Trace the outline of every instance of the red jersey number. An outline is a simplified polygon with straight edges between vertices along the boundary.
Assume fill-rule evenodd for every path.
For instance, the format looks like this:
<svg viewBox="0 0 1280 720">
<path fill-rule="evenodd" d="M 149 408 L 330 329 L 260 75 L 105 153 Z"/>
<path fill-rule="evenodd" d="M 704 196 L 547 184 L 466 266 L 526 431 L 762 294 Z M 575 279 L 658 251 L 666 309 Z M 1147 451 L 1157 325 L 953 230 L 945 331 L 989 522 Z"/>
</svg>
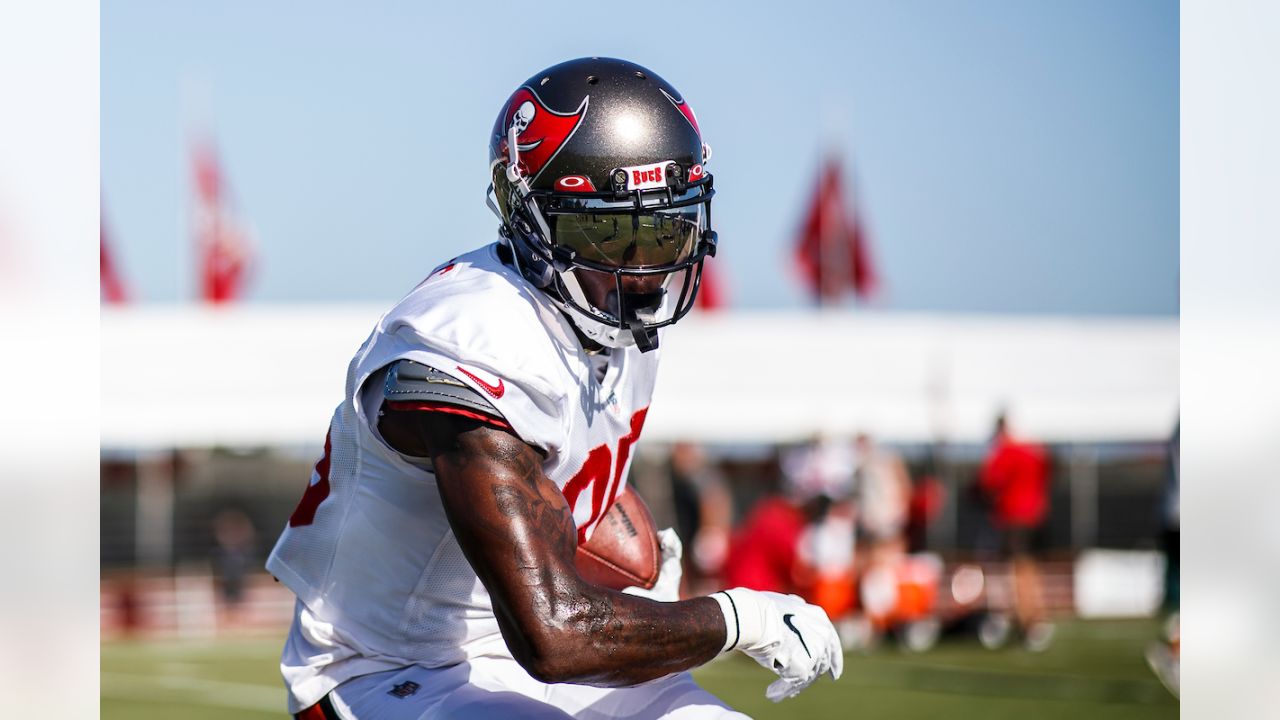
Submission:
<svg viewBox="0 0 1280 720">
<path fill-rule="evenodd" d="M 621 487 L 623 473 L 630 456 L 631 448 L 638 439 L 647 413 L 646 407 L 632 415 L 628 434 L 619 439 L 615 463 L 614 453 L 608 444 L 603 444 L 591 450 L 581 468 L 565 486 L 563 493 L 571 509 L 575 508 L 577 499 L 589 485 L 592 490 L 591 516 L 578 529 L 579 545 L 586 541 L 586 532 L 613 503 Z"/>
</svg>

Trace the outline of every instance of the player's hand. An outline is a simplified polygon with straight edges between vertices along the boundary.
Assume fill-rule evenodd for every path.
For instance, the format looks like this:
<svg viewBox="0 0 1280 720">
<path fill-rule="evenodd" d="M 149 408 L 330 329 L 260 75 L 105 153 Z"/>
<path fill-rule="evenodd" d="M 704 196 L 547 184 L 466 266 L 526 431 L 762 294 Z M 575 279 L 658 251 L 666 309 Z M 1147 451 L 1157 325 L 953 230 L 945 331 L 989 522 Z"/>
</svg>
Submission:
<svg viewBox="0 0 1280 720">
<path fill-rule="evenodd" d="M 836 680 L 843 672 L 843 653 L 837 632 L 824 611 L 794 595 L 755 591 L 744 588 L 735 588 L 712 595 L 717 599 L 727 598 L 729 602 L 721 601 L 730 634 L 729 643 L 772 671 L 780 677 L 766 689 L 766 697 L 775 702 L 794 696 L 814 682 L 820 675 L 827 673 Z"/>
<path fill-rule="evenodd" d="M 675 602 L 679 600 L 679 593 L 682 576 L 682 543 L 674 529 L 668 528 L 658 532 L 661 554 L 661 564 L 658 577 L 652 589 L 646 589 L 634 586 L 626 588 L 621 592 L 662 602 Z"/>
</svg>

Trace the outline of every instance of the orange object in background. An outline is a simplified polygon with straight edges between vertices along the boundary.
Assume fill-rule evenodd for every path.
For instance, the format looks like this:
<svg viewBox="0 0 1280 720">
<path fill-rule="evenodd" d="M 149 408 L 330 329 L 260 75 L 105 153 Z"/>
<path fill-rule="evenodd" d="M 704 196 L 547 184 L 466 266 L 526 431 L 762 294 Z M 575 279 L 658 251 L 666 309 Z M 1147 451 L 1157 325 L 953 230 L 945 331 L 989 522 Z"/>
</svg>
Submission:
<svg viewBox="0 0 1280 720">
<path fill-rule="evenodd" d="M 932 613 L 937 603 L 937 592 L 939 573 L 927 563 L 909 559 L 898 570 L 898 600 L 891 617 L 895 622 L 907 622 L 925 618 Z"/>
<path fill-rule="evenodd" d="M 809 523 L 798 538 L 796 580 L 800 595 L 807 601 L 823 608 L 832 620 L 837 620 L 853 611 L 857 603 L 856 589 L 854 529 L 855 518 L 852 506 L 846 502 L 836 502 L 821 517 Z"/>
<path fill-rule="evenodd" d="M 860 593 L 864 613 L 877 629 L 883 630 L 893 626 L 925 619 L 932 616 L 937 606 L 938 586 L 941 575 L 941 561 L 934 555 L 910 555 L 903 558 L 901 562 L 870 569 L 863 577 Z"/>
<path fill-rule="evenodd" d="M 805 600 L 822 608 L 833 621 L 853 612 L 856 606 L 855 578 L 853 571 L 837 575 L 824 574 L 816 577 L 811 585 L 803 589 L 801 593 Z"/>
</svg>

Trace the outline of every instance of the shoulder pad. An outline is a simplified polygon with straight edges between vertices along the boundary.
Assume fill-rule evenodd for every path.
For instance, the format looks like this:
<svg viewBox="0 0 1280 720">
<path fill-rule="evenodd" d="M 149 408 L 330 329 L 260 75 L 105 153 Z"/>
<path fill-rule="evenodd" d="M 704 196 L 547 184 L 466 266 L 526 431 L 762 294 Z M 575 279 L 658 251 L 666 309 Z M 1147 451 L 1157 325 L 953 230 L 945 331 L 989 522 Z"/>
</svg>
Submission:
<svg viewBox="0 0 1280 720">
<path fill-rule="evenodd" d="M 392 364 L 389 369 L 384 387 L 384 398 L 394 409 L 398 403 L 406 403 L 400 409 L 424 409 L 421 404 L 451 406 L 500 419 L 502 414 L 477 391 L 449 375 L 432 367 L 411 360 L 403 359 Z"/>
</svg>

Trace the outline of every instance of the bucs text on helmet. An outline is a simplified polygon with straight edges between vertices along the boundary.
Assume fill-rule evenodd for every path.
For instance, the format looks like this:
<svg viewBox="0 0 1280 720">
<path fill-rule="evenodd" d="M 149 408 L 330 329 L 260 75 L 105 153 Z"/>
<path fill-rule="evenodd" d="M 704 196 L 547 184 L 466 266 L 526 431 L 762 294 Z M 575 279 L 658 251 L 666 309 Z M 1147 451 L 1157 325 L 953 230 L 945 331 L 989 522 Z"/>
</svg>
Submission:
<svg viewBox="0 0 1280 720">
<path fill-rule="evenodd" d="M 671 85 L 640 65 L 611 58 L 582 58 L 561 63 L 531 77 L 511 95 L 496 119 L 490 141 L 491 186 L 489 204 L 502 221 L 501 232 L 525 278 L 554 298 L 586 338 L 606 347 L 635 345 L 645 352 L 658 346 L 657 329 L 676 322 L 691 310 L 699 287 L 704 257 L 715 254 L 717 236 L 711 228 L 712 177 L 704 168 L 709 156 L 692 109 Z"/>
</svg>

